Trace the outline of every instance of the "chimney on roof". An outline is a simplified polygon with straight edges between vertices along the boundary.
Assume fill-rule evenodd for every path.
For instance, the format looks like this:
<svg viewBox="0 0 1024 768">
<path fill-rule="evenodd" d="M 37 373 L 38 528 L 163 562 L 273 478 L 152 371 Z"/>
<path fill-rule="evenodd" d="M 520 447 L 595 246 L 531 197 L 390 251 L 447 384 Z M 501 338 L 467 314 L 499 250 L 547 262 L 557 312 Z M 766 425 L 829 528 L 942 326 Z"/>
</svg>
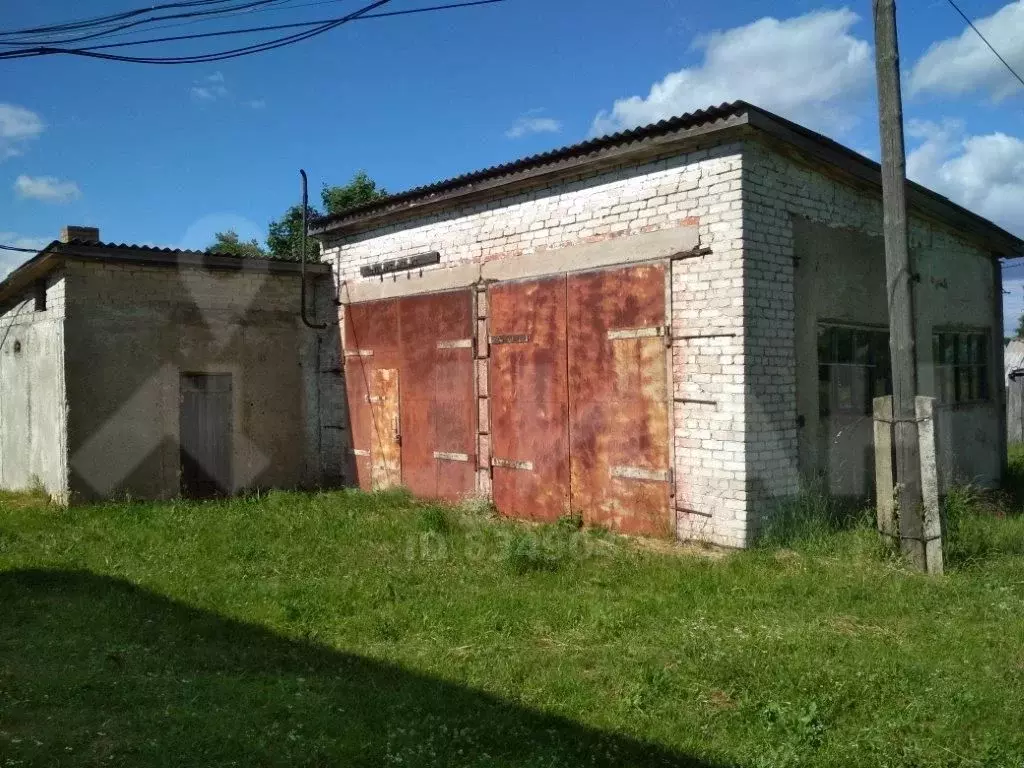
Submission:
<svg viewBox="0 0 1024 768">
<path fill-rule="evenodd" d="M 67 243 L 74 241 L 79 241 L 93 243 L 100 243 L 100 237 L 99 229 L 94 227 L 88 227 L 67 225 L 62 228 L 60 235 L 60 242 Z"/>
</svg>

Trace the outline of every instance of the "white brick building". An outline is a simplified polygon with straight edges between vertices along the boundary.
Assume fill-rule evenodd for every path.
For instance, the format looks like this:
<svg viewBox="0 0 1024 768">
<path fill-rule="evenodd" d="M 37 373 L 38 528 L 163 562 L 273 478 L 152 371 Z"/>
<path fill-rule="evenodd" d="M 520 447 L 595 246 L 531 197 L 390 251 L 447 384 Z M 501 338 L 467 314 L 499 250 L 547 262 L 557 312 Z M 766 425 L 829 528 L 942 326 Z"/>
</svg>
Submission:
<svg viewBox="0 0 1024 768">
<path fill-rule="evenodd" d="M 579 497 L 605 511 L 591 520 L 630 529 L 628 499 L 667 499 L 667 523 L 677 536 L 742 547 L 750 541 L 770 500 L 798 493 L 801 482 L 824 481 L 836 493 L 864 495 L 870 491 L 871 433 L 866 404 L 888 386 L 884 265 L 878 165 L 833 141 L 739 101 L 398 194 L 316 222 L 315 229 L 337 278 L 350 406 L 350 455 L 363 485 L 402 482 L 448 496 L 461 489 L 500 496 L 509 513 L 536 517 L 531 507 L 588 513 Z M 917 184 L 909 187 L 911 246 L 917 274 L 919 388 L 945 402 L 940 429 L 944 481 L 999 482 L 1005 453 L 1001 350 L 1001 279 L 998 259 L 1022 254 L 1021 240 Z M 644 279 L 665 280 L 667 301 L 640 327 L 616 329 L 614 317 L 629 300 L 588 284 L 582 277 L 602 268 L 626 279 L 640 266 L 655 267 Z M 579 392 L 607 377 L 609 355 L 620 355 L 625 340 L 648 394 L 635 399 L 625 384 L 602 388 L 605 405 L 583 415 Z M 566 299 L 554 298 L 547 324 L 564 328 L 566 352 L 555 361 L 563 336 L 544 340 L 540 311 L 547 278 L 567 276 Z M 639 409 L 645 418 L 639 443 L 616 413 Z M 573 310 L 573 292 L 586 291 L 599 312 Z M 428 296 L 446 296 L 469 312 L 428 306 Z M 529 332 L 506 333 L 519 315 L 533 317 Z M 667 347 L 664 367 L 645 338 L 653 336 Z M 564 449 L 568 457 L 545 469 L 544 462 Z M 423 410 L 442 414 L 427 423 L 415 421 Z M 565 378 L 565 403 L 551 396 Z M 499 299 L 512 313 L 497 322 Z M 531 484 L 530 473 L 543 474 L 554 480 Z M 550 499 L 550 482 L 567 486 Z"/>
</svg>

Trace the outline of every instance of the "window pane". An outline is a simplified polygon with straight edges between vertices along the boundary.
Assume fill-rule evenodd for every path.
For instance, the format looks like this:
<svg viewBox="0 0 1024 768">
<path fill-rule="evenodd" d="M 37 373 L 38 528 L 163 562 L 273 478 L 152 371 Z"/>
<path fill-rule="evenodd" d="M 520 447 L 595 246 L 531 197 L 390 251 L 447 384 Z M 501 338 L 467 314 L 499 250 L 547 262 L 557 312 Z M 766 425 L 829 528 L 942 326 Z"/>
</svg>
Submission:
<svg viewBox="0 0 1024 768">
<path fill-rule="evenodd" d="M 869 396 L 867 382 L 867 378 L 868 368 L 856 366 L 850 369 L 851 373 L 851 378 L 852 392 L 850 410 L 862 413 L 869 413 Z"/>
<path fill-rule="evenodd" d="M 836 366 L 832 372 L 835 378 L 834 397 L 834 401 L 832 404 L 832 412 L 850 410 L 854 407 L 853 369 L 849 366 Z"/>
<path fill-rule="evenodd" d="M 942 363 L 947 364 L 952 364 L 956 361 L 955 352 L 956 335 L 952 334 L 942 334 L 942 338 L 941 342 L 942 346 Z"/>
<path fill-rule="evenodd" d="M 827 415 L 830 411 L 831 396 L 830 373 L 831 367 L 826 365 L 819 365 L 818 370 L 819 385 L 818 390 L 818 399 L 819 415 Z"/>
<path fill-rule="evenodd" d="M 961 402 L 972 400 L 971 391 L 971 384 L 973 367 L 968 366 L 958 366 L 956 369 L 958 387 L 956 401 Z"/>
<path fill-rule="evenodd" d="M 933 348 L 932 352 L 933 356 L 933 365 L 939 365 L 944 362 L 943 355 L 942 334 L 933 334 Z"/>
<path fill-rule="evenodd" d="M 955 397 L 953 381 L 953 366 L 941 365 L 935 367 L 936 385 L 936 389 L 937 395 L 941 402 L 946 403 L 951 403 L 955 401 Z"/>
<path fill-rule="evenodd" d="M 987 364 L 979 366 L 978 371 L 978 379 L 979 385 L 978 398 L 986 401 L 989 397 L 988 374 L 988 369 Z"/>
<path fill-rule="evenodd" d="M 854 362 L 859 365 L 868 365 L 871 361 L 871 341 L 872 333 L 868 331 L 857 330 L 855 334 Z"/>
<path fill-rule="evenodd" d="M 854 333 L 851 329 L 845 328 L 835 328 L 834 331 L 836 342 L 836 357 L 835 362 L 842 364 L 849 364 L 854 362 Z"/>
<path fill-rule="evenodd" d="M 958 354 L 957 363 L 963 365 L 971 362 L 971 336 L 967 334 L 957 334 L 958 344 Z"/>
<path fill-rule="evenodd" d="M 818 361 L 820 365 L 834 362 L 832 342 L 833 337 L 832 328 L 826 326 L 818 325 Z"/>
<path fill-rule="evenodd" d="M 887 379 L 891 377 L 890 351 L 889 348 L 889 336 L 887 332 L 874 332 L 872 345 L 873 347 L 873 363 L 878 370 L 878 374 Z"/>
</svg>

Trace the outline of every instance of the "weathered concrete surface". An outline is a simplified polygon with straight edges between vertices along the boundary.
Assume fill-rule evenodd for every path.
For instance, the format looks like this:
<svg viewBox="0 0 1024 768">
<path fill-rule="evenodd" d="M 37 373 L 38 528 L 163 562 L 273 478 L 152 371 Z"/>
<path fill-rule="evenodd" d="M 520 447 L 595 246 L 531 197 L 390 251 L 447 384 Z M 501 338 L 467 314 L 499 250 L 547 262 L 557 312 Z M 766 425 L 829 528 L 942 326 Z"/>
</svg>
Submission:
<svg viewBox="0 0 1024 768">
<path fill-rule="evenodd" d="M 799 444 L 801 473 L 809 480 L 826 477 L 832 493 L 866 497 L 873 489 L 874 460 L 871 415 L 833 414 L 824 419 L 819 417 L 817 330 L 819 323 L 887 328 L 884 245 L 881 237 L 853 230 L 832 227 L 793 216 L 794 254 L 797 258 L 795 339 L 797 363 L 797 409 L 802 421 Z M 932 335 L 938 330 L 976 330 L 991 329 L 994 303 L 991 260 L 979 251 L 951 249 L 945 242 L 914 249 L 915 266 L 922 278 L 915 288 L 919 390 L 924 395 L 935 396 Z M 1000 409 L 994 397 L 985 402 L 936 406 L 935 414 L 939 473 L 943 492 L 953 483 L 966 481 L 990 486 L 998 482 L 1001 463 L 999 434 L 1004 428 Z M 1000 355 L 990 354 L 990 383 L 1002 375 Z"/>
<path fill-rule="evenodd" d="M 36 312 L 33 292 L 20 297 L 0 312 L 0 489 L 23 490 L 41 484 L 52 497 L 61 501 L 66 498 L 67 486 L 66 441 L 66 400 L 64 386 L 64 277 L 54 273 L 48 280 L 46 310 Z"/>
<path fill-rule="evenodd" d="M 69 261 L 67 354 L 68 434 L 71 491 L 74 500 L 126 495 L 142 498 L 167 498 L 179 495 L 179 382 L 181 373 L 230 373 L 233 377 L 233 492 L 258 487 L 298 487 L 319 485 L 323 466 L 319 396 L 321 338 L 303 326 L 299 314 L 299 283 L 297 277 L 249 270 L 218 272 L 191 267 L 171 268 Z M 318 300 L 322 318 L 326 300 Z"/>
</svg>

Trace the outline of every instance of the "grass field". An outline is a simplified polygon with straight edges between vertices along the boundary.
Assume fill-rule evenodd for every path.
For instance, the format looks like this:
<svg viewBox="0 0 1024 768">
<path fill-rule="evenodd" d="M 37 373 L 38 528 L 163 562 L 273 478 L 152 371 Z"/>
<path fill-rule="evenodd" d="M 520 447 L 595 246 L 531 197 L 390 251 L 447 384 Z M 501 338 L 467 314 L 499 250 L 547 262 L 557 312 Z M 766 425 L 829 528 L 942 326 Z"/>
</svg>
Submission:
<svg viewBox="0 0 1024 768">
<path fill-rule="evenodd" d="M 538 529 L 413 501 L 403 495 L 336 492 L 310 495 L 281 493 L 214 503 L 120 504 L 63 510 L 26 496 L 0 496 L 0 766 L 380 765 L 1024 766 L 1024 518 L 984 512 L 985 500 L 965 492 L 953 500 L 957 532 L 951 573 L 938 579 L 912 574 L 882 552 L 872 532 L 800 524 L 803 507 L 772 533 L 774 546 L 722 557 L 670 546 L 650 547 L 564 523 Z"/>
</svg>

